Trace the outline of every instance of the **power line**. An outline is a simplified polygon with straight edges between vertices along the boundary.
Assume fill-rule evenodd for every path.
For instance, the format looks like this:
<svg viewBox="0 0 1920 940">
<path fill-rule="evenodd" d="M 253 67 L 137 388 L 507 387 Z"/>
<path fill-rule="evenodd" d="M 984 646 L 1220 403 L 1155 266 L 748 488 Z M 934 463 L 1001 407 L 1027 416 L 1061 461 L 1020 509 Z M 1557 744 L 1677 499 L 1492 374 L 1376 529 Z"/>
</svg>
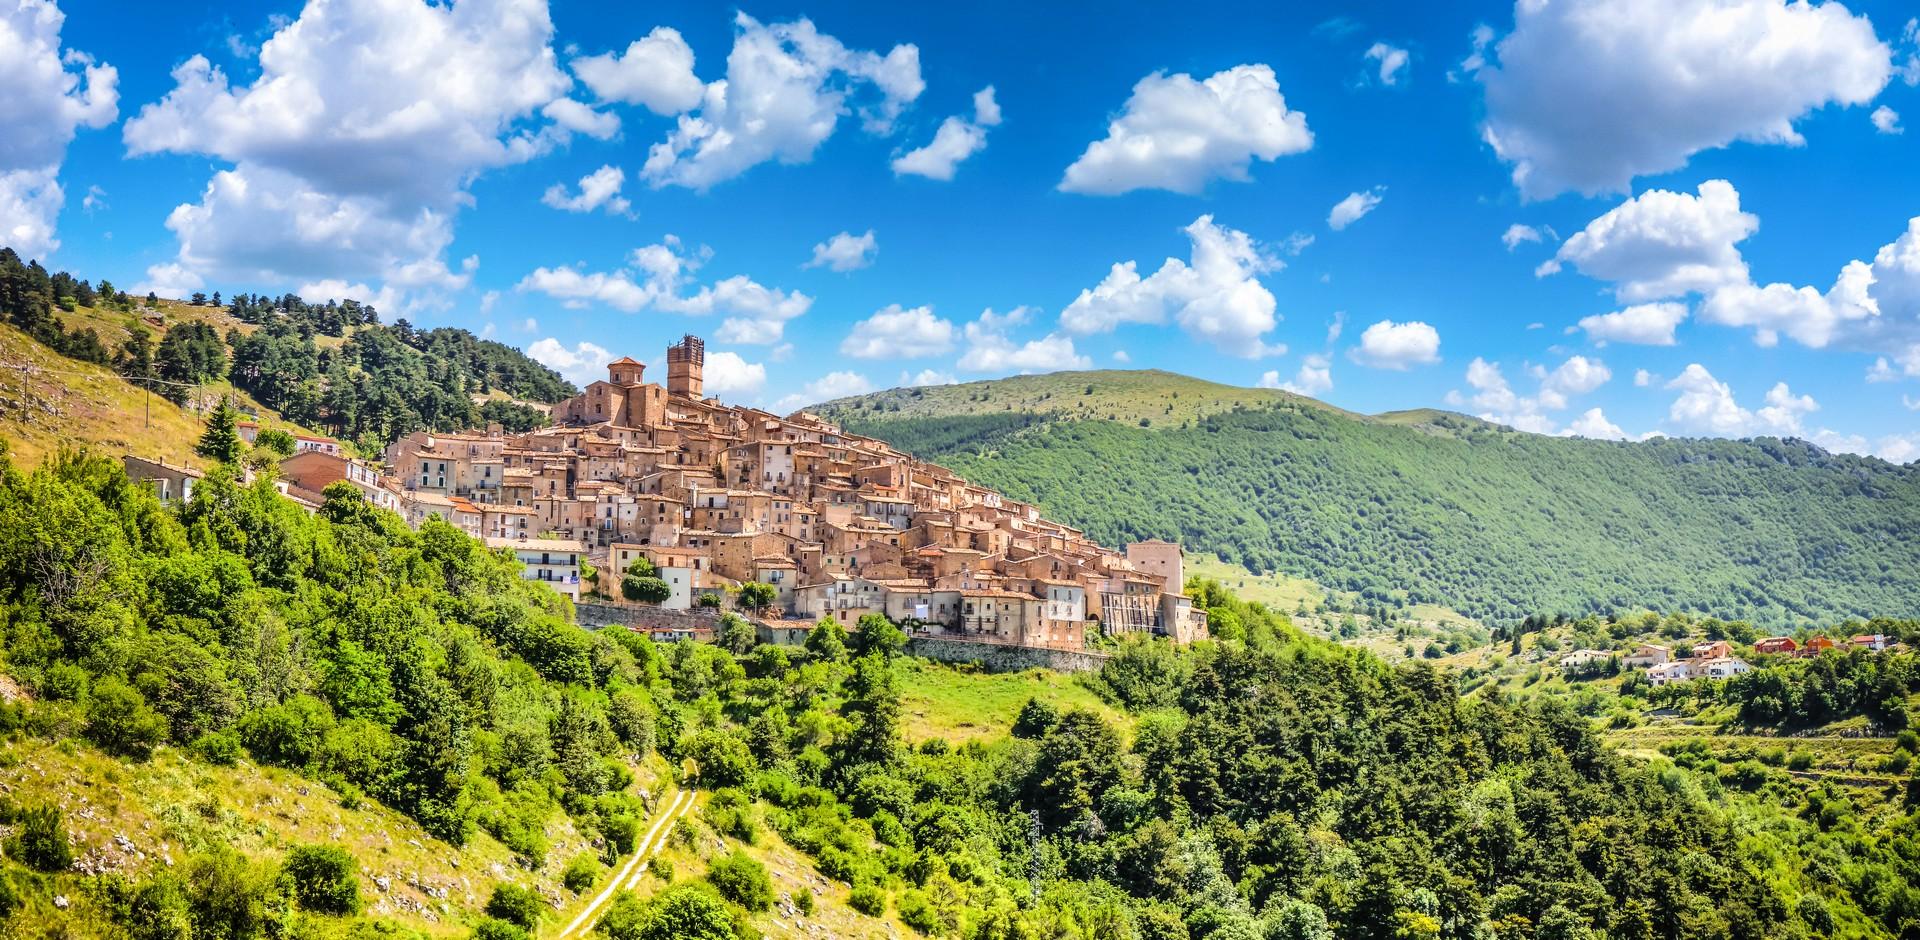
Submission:
<svg viewBox="0 0 1920 940">
<path fill-rule="evenodd" d="M 74 376 L 93 379 L 104 378 L 96 373 L 52 368 L 32 363 L 0 362 L 0 368 L 16 369 L 25 373 Z M 205 383 L 185 382 L 164 379 L 154 376 L 126 375 L 108 370 L 110 375 L 129 382 L 162 384 L 188 388 L 196 388 Z"/>
</svg>

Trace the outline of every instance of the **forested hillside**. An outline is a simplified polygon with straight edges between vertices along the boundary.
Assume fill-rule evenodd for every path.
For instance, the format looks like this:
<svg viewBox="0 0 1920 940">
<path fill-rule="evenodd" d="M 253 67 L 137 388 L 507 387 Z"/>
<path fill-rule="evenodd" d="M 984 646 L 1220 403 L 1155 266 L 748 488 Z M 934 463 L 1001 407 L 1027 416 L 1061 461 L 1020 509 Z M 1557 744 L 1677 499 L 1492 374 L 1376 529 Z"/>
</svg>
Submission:
<svg viewBox="0 0 1920 940">
<path fill-rule="evenodd" d="M 29 937 L 523 937 L 554 926 L 632 845 L 642 806 L 632 768 L 656 753 L 710 798 L 671 840 L 682 865 L 616 896 L 599 931 L 610 940 L 746 940 L 772 927 L 838 935 L 914 933 L 970 940 L 1299 940 L 1896 937 L 1920 928 L 1910 796 L 1857 803 L 1837 790 L 1762 779 L 1757 793 L 1726 786 L 1704 753 L 1649 763 L 1616 755 L 1585 718 L 1555 700 L 1462 699 L 1450 675 L 1429 666 L 1391 667 L 1367 654 L 1301 636 L 1284 617 L 1200 580 L 1189 586 L 1220 640 L 1183 651 L 1158 640 L 1124 644 L 1086 687 L 1105 700 L 1098 709 L 1031 701 L 1010 723 L 957 748 L 936 736 L 909 747 L 903 726 L 903 633 L 877 617 L 850 633 L 824 622 L 800 649 L 757 645 L 750 630 L 722 629 L 720 644 L 655 645 L 623 630 L 591 635 L 563 622 L 564 601 L 451 527 L 431 521 L 416 533 L 340 485 L 311 517 L 261 483 L 242 488 L 217 471 L 184 508 L 164 509 L 108 460 L 67 454 L 28 475 L 0 460 L 0 727 L 1 935 Z M 249 761 L 293 769 L 348 801 L 385 803 L 425 826 L 424 856 L 470 840 L 498 840 L 524 868 L 461 873 L 445 903 L 400 917 L 377 878 L 399 841 L 339 827 L 314 839 L 275 833 L 296 816 L 284 808 L 255 818 L 256 855 L 204 838 L 235 810 L 224 793 L 133 836 L 193 849 L 173 865 L 146 856 L 113 873 L 95 874 L 100 846 L 68 841 L 70 788 L 47 788 L 41 762 L 107 754 L 106 782 L 188 757 L 206 776 Z M 567 861 L 558 897 L 515 885 L 556 871 L 551 833 L 586 832 L 599 850 Z"/>
<path fill-rule="evenodd" d="M 545 423 L 544 412 L 519 402 L 551 403 L 577 391 L 557 374 L 512 347 L 452 327 L 418 331 L 404 319 L 383 326 L 374 307 L 354 301 L 310 303 L 297 296 L 195 294 L 183 304 L 131 296 L 103 280 L 97 283 L 20 259 L 11 249 L 0 248 L 0 320 L 67 358 L 112 368 L 131 382 L 177 403 L 187 403 L 200 386 L 226 382 L 288 421 L 376 449 L 413 430 L 456 430 L 498 421 L 519 431 Z"/>
<path fill-rule="evenodd" d="M 1497 622 L 1544 611 L 1692 610 L 1779 627 L 1850 617 L 1920 613 L 1920 539 L 1920 470 L 1824 451 L 1801 441 L 1663 439 L 1633 443 L 1543 437 L 1440 411 L 1367 418 L 1281 393 L 1219 388 L 1158 373 L 1094 372 L 1035 376 L 936 388 L 896 390 L 828 403 L 818 409 L 855 432 L 874 435 L 1047 511 L 1107 543 L 1166 537 L 1259 572 L 1278 570 L 1397 607 L 1429 602 Z"/>
</svg>

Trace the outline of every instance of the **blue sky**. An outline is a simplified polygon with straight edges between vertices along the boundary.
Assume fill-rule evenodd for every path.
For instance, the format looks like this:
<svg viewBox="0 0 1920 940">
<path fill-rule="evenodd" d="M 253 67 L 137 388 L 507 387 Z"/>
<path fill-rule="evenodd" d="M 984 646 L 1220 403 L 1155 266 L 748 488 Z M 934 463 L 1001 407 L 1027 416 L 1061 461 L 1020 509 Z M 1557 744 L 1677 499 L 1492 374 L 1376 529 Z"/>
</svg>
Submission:
<svg viewBox="0 0 1920 940">
<path fill-rule="evenodd" d="M 708 337 L 710 386 L 727 399 L 779 407 L 867 388 L 1068 368 L 1164 368 L 1238 385 L 1283 384 L 1359 412 L 1446 406 L 1544 433 L 1792 435 L 1904 462 L 1920 458 L 1920 145 L 1920 76 L 1910 2 L 1792 5 L 1776 0 L 1566 0 L 1463 4 L 1130 5 L 765 3 L 595 6 L 522 0 L 130 5 L 67 1 L 0 14 L 1 85 L 17 91 L 0 104 L 0 239 L 78 274 L 175 293 L 197 289 L 360 297 L 422 325 L 459 325 L 529 349 L 578 380 L 622 353 L 649 361 L 683 331 Z"/>
</svg>

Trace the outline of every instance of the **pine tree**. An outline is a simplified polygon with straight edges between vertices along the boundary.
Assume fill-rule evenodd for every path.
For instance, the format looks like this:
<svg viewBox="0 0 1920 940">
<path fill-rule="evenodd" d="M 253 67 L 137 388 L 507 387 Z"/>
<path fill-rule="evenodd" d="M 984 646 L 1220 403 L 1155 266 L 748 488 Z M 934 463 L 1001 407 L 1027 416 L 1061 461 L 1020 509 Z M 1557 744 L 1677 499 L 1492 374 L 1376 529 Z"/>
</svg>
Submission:
<svg viewBox="0 0 1920 940">
<path fill-rule="evenodd" d="M 237 417 L 231 402 L 231 396 L 224 396 L 209 417 L 196 451 L 200 456 L 226 464 L 238 464 L 244 447 L 237 431 Z"/>
</svg>

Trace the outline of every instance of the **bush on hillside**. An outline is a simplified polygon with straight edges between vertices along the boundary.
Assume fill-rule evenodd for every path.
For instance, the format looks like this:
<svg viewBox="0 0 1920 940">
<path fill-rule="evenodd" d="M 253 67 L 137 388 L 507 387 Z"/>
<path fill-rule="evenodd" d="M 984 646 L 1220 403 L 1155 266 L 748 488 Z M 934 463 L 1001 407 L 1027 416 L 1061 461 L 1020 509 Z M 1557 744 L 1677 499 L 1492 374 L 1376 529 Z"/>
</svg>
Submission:
<svg viewBox="0 0 1920 940">
<path fill-rule="evenodd" d="M 759 912 L 770 910 L 773 899 L 773 890 L 765 866 L 738 849 L 726 855 L 714 860 L 709 867 L 706 878 L 723 896 L 750 911 Z"/>
<path fill-rule="evenodd" d="M 11 822 L 16 830 L 7 839 L 4 846 L 8 857 L 44 872 L 56 872 L 66 870 L 72 863 L 72 854 L 67 840 L 60 810 L 51 804 L 10 811 L 0 815 L 0 822 Z"/>
<path fill-rule="evenodd" d="M 516 924 L 529 931 L 535 929 L 545 908 L 545 904 L 534 890 L 525 886 L 503 883 L 495 887 L 484 909 L 488 916 Z"/>
<path fill-rule="evenodd" d="M 598 881 L 602 867 L 598 860 L 590 853 L 581 853 L 572 858 L 562 872 L 561 879 L 563 885 L 570 891 L 576 894 L 582 894 L 592 889 Z"/>
<path fill-rule="evenodd" d="M 153 747 L 167 739 L 168 721 L 151 707 L 139 690 L 117 676 L 107 675 L 94 682 L 88 700 L 85 733 L 105 750 L 115 755 L 144 760 L 151 755 Z"/>
<path fill-rule="evenodd" d="M 346 915 L 359 912 L 361 904 L 357 868 L 351 855 L 338 846 L 324 845 L 298 846 L 289 852 L 283 864 L 283 870 L 292 881 L 294 897 L 302 908 L 327 914 Z"/>
</svg>

